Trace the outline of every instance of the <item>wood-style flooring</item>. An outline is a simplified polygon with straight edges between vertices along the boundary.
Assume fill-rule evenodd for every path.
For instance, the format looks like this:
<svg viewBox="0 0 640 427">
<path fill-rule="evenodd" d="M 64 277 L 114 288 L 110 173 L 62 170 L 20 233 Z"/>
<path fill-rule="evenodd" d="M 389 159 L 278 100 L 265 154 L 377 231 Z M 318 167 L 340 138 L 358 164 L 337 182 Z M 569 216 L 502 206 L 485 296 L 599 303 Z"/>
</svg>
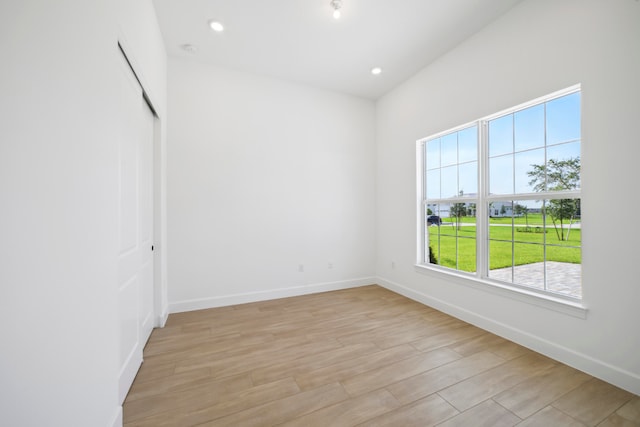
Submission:
<svg viewBox="0 0 640 427">
<path fill-rule="evenodd" d="M 640 426 L 640 397 L 438 311 L 377 286 L 367 287 L 171 315 L 165 328 L 154 330 L 144 352 L 144 362 L 124 405 L 125 426 L 387 426 L 600 426 Z"/>
</svg>

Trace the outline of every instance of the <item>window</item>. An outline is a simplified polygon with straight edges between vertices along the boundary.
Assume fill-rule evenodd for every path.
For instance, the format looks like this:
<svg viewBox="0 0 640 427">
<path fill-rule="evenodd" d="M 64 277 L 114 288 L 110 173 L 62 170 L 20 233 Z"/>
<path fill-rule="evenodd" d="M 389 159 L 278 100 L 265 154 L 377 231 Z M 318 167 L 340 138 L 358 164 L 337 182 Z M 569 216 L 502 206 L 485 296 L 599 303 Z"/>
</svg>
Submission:
<svg viewBox="0 0 640 427">
<path fill-rule="evenodd" d="M 417 141 L 421 158 L 419 211 L 421 227 L 419 264 L 480 279 L 489 282 L 575 300 L 581 299 L 581 237 L 580 168 L 581 138 L 580 87 L 576 86 L 457 128 Z"/>
</svg>

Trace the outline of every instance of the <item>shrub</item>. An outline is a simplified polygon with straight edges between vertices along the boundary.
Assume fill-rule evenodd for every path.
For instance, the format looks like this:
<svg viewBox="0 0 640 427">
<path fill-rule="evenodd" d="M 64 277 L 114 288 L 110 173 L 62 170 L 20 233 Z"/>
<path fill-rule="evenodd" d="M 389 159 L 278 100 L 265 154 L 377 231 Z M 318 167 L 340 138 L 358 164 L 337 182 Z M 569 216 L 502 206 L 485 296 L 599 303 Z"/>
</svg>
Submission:
<svg viewBox="0 0 640 427">
<path fill-rule="evenodd" d="M 528 226 L 526 227 L 521 227 L 517 228 L 518 233 L 519 232 L 532 233 L 546 233 L 549 231 L 539 226 L 533 227 Z"/>
<path fill-rule="evenodd" d="M 431 246 L 429 246 L 429 259 L 430 263 L 434 264 L 438 264 L 437 258 L 436 257 Z"/>
</svg>

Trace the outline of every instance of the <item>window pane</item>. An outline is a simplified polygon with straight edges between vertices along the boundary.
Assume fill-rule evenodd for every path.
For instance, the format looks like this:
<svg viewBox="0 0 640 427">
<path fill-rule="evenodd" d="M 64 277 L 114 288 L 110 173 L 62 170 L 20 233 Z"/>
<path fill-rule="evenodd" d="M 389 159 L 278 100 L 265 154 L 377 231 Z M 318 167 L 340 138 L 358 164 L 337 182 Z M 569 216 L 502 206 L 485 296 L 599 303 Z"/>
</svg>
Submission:
<svg viewBox="0 0 640 427">
<path fill-rule="evenodd" d="M 476 225 L 475 220 L 476 202 L 440 204 L 428 204 L 426 223 L 429 244 L 425 248 L 425 262 L 429 262 L 429 246 L 437 264 L 449 268 L 467 272 L 475 272 L 477 267 L 476 256 Z"/>
<path fill-rule="evenodd" d="M 441 137 L 441 166 L 446 166 L 453 165 L 457 163 L 457 133 L 453 133 Z"/>
<path fill-rule="evenodd" d="M 445 205 L 441 211 L 441 217 L 443 222 L 439 229 L 440 236 L 449 236 L 456 237 L 457 235 L 455 224 L 455 219 L 453 216 L 453 208 L 449 205 Z"/>
<path fill-rule="evenodd" d="M 580 93 L 578 92 L 550 101 L 546 103 L 547 144 L 554 144 L 579 139 L 581 138 L 580 125 L 581 127 L 580 114 Z"/>
<path fill-rule="evenodd" d="M 545 289 L 544 262 L 544 245 L 516 243 L 514 245 L 514 283 L 543 290 Z"/>
<path fill-rule="evenodd" d="M 555 262 L 563 263 L 580 264 L 581 262 L 581 249 L 578 247 L 568 245 L 554 245 L 552 244 L 547 246 L 547 260 Z M 576 234 L 576 238 L 578 238 L 579 230 L 575 229 L 571 233 L 578 231 Z M 551 237 L 551 232 L 548 232 L 547 236 Z M 553 238 L 551 238 L 550 242 L 553 243 Z"/>
<path fill-rule="evenodd" d="M 477 161 L 477 125 L 472 127 L 459 131 L 458 136 L 458 161 L 461 163 L 473 161 Z"/>
<path fill-rule="evenodd" d="M 511 153 L 513 150 L 513 115 L 509 115 L 489 121 L 489 154 L 491 157 L 503 154 Z"/>
<path fill-rule="evenodd" d="M 425 249 L 425 258 L 426 258 L 424 262 L 436 265 L 438 264 L 439 254 L 439 244 L 437 238 L 428 240 L 429 244 Z"/>
<path fill-rule="evenodd" d="M 470 227 L 475 225 L 475 217 L 471 214 L 475 214 L 475 203 L 455 203 L 450 206 L 450 217 L 452 225 L 456 225 L 452 228 L 454 235 L 461 235 L 463 230 L 469 232 L 465 235 L 468 237 L 475 237 L 475 227 Z"/>
<path fill-rule="evenodd" d="M 430 262 L 430 256 L 429 249 L 430 247 L 432 252 L 431 254 L 434 260 L 439 257 L 439 219 L 441 214 L 440 209 L 440 205 L 436 204 L 427 204 L 425 223 L 426 227 L 427 240 L 427 244 L 425 248 L 425 262 Z"/>
<path fill-rule="evenodd" d="M 580 142 L 564 144 L 549 147 L 547 150 L 547 190 L 571 190 L 580 188 L 580 171 L 581 167 L 580 154 Z"/>
<path fill-rule="evenodd" d="M 547 152 L 547 159 L 553 159 L 559 161 L 567 160 L 572 159 L 579 158 L 581 153 L 581 146 L 579 141 L 577 142 L 556 145 L 548 147 Z"/>
<path fill-rule="evenodd" d="M 515 225 L 514 238 L 515 241 L 524 242 L 544 243 L 544 225 L 542 211 L 542 201 L 534 200 L 521 200 L 514 202 L 513 206 L 514 216 L 514 227 Z"/>
<path fill-rule="evenodd" d="M 514 190 L 513 183 L 513 156 L 510 155 L 491 158 L 490 161 L 490 168 L 489 166 L 490 181 L 489 190 L 490 194 L 512 194 Z"/>
<path fill-rule="evenodd" d="M 547 243 L 556 246 L 581 246 L 581 233 L 580 212 L 581 206 L 580 199 L 556 199 L 546 201 L 545 206 L 547 234 Z M 555 247 L 549 249 L 547 256 L 549 260 L 555 260 L 565 262 L 580 262 L 580 259 L 570 259 L 564 258 L 564 253 Z"/>
<path fill-rule="evenodd" d="M 440 244 L 440 250 L 438 262 L 440 266 L 441 265 L 449 268 L 456 269 L 457 262 L 456 247 L 456 236 L 451 236 L 441 235 L 439 240 Z"/>
<path fill-rule="evenodd" d="M 439 205 L 435 204 L 427 204 L 427 215 L 439 215 Z"/>
<path fill-rule="evenodd" d="M 461 219 L 461 223 L 462 227 L 461 229 L 460 235 L 464 237 L 469 237 L 476 238 L 476 203 L 465 203 L 465 216 Z"/>
<path fill-rule="evenodd" d="M 489 276 L 490 278 L 508 282 L 512 282 L 512 242 L 489 241 L 489 269 L 490 267 Z"/>
<path fill-rule="evenodd" d="M 541 149 L 533 150 L 517 153 L 515 155 L 515 193 L 529 193 L 534 192 L 534 186 L 529 184 L 532 179 L 532 177 L 528 174 L 533 171 L 533 165 L 545 165 L 545 153 L 543 148 Z"/>
<path fill-rule="evenodd" d="M 547 290 L 553 292 L 577 298 L 581 298 L 581 265 L 580 261 L 576 262 L 566 262 L 548 261 L 546 264 Z M 572 259 L 581 260 L 581 248 L 561 248 L 565 259 Z"/>
<path fill-rule="evenodd" d="M 449 166 L 451 167 L 442 168 L 441 181 L 441 197 L 445 198 L 450 197 L 454 197 L 458 196 L 457 173 L 457 166 Z"/>
<path fill-rule="evenodd" d="M 490 218 L 489 224 L 499 224 L 503 225 L 507 224 L 510 226 L 512 222 L 511 218 L 513 217 L 513 202 L 504 201 L 506 202 L 496 202 L 488 203 L 491 209 Z M 508 238 L 511 239 L 511 237 Z"/>
<path fill-rule="evenodd" d="M 429 141 L 426 145 L 427 149 L 426 156 L 426 168 L 427 170 L 440 167 L 440 138 Z"/>
<path fill-rule="evenodd" d="M 579 156 L 575 157 L 570 156 L 571 151 L 569 147 L 575 144 L 566 144 L 566 145 L 550 147 L 548 150 L 548 154 L 546 168 L 546 189 L 556 191 L 571 190 L 580 188 L 580 178 L 581 162 Z M 543 178 L 538 177 L 539 181 Z"/>
<path fill-rule="evenodd" d="M 545 143 L 544 116 L 544 105 L 537 105 L 515 113 L 514 116 L 515 151 L 520 151 L 533 148 L 543 147 Z"/>
<path fill-rule="evenodd" d="M 440 198 L 440 169 L 434 169 L 426 172 L 426 196 L 429 200 L 429 198 Z"/>
<path fill-rule="evenodd" d="M 461 234 L 468 234 L 470 238 L 460 236 L 458 239 L 458 269 L 462 271 L 471 272 L 476 272 L 476 239 L 472 236 L 475 235 L 475 230 L 471 230 L 472 226 L 465 226 L 460 229 Z"/>
<path fill-rule="evenodd" d="M 462 164 L 459 167 L 459 183 L 458 194 L 463 195 L 476 195 L 478 191 L 478 177 L 477 162 L 470 163 Z"/>
<path fill-rule="evenodd" d="M 547 150 L 547 155 L 548 159 L 563 160 L 567 160 L 573 158 L 579 158 L 581 153 L 581 145 L 579 141 L 577 142 L 569 143 L 551 146 Z"/>
</svg>

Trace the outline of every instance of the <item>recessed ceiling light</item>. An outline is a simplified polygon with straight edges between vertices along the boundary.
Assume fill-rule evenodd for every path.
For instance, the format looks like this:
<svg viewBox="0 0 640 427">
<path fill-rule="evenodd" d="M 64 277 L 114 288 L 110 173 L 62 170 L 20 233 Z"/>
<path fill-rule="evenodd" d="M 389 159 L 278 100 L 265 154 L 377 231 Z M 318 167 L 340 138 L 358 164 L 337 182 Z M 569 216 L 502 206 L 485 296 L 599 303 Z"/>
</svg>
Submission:
<svg viewBox="0 0 640 427">
<path fill-rule="evenodd" d="M 340 9 L 342 6 L 342 0 L 331 0 L 330 4 L 333 9 L 334 9 L 333 14 L 334 19 L 339 19 L 341 15 L 341 13 Z"/>
<path fill-rule="evenodd" d="M 375 67 L 371 69 L 371 74 L 376 75 L 378 75 L 382 73 L 382 68 L 378 67 Z"/>
<path fill-rule="evenodd" d="M 211 29 L 217 32 L 221 32 L 224 30 L 224 26 L 219 22 L 211 20 L 210 22 L 209 20 L 209 25 Z"/>
<path fill-rule="evenodd" d="M 196 53 L 197 49 L 198 48 L 194 45 L 190 44 L 184 44 L 180 46 L 182 50 L 192 54 Z"/>
</svg>

